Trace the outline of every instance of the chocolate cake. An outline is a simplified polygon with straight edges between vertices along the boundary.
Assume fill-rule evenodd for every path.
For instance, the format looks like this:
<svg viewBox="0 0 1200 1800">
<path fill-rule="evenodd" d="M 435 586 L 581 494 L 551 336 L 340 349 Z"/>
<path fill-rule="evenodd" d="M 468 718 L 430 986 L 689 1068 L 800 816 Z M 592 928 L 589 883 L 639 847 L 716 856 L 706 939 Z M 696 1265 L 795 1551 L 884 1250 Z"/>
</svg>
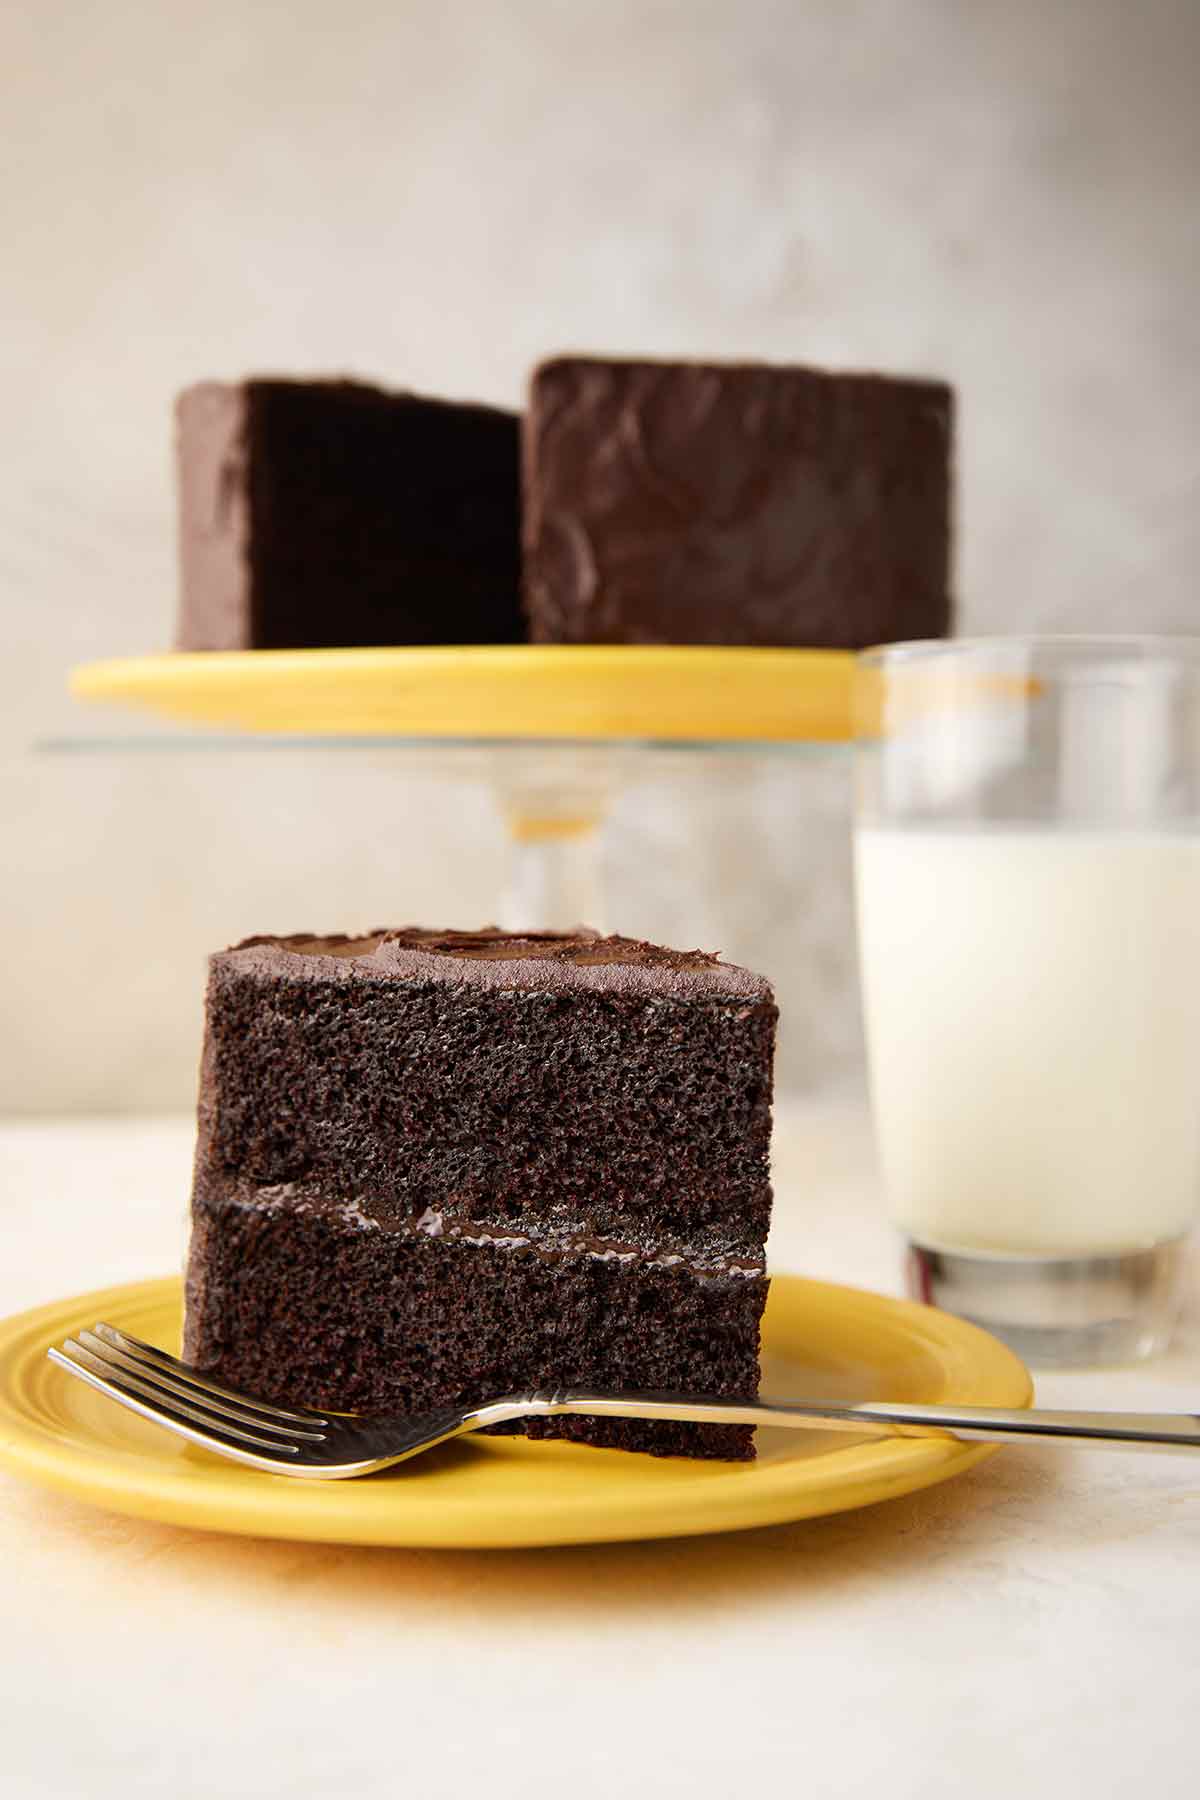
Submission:
<svg viewBox="0 0 1200 1800">
<path fill-rule="evenodd" d="M 181 588 L 178 647 L 189 650 L 512 642 L 524 637 L 519 598 L 518 421 L 506 411 L 385 391 L 352 381 L 255 379 L 232 385 L 206 383 L 186 389 L 177 402 Z"/>
<path fill-rule="evenodd" d="M 855 649 L 882 642 L 944 635 L 950 627 L 952 390 L 940 382 L 747 364 L 664 363 L 561 357 L 541 365 L 533 378 L 522 450 L 524 599 L 534 641 L 550 643 L 783 645 Z"/>
<path fill-rule="evenodd" d="M 593 935 L 457 933 L 407 929 L 359 938 L 257 938 L 211 959 L 184 1345 L 190 1360 L 255 1393 L 348 1410 L 403 1411 L 559 1384 L 751 1394 L 757 1390 L 759 1321 L 767 1292 L 763 1248 L 770 1208 L 768 1157 L 775 1006 L 766 981 L 711 956 Z M 752 1455 L 750 1428 L 559 1417 L 506 1428 L 631 1449 L 733 1458 Z"/>
</svg>

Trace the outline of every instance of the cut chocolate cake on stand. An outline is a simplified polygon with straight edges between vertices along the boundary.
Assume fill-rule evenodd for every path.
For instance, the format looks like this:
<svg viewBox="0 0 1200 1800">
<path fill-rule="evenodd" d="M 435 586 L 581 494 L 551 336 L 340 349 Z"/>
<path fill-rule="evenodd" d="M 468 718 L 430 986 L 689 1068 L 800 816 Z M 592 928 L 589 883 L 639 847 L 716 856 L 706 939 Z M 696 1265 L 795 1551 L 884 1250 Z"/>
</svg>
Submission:
<svg viewBox="0 0 1200 1800">
<path fill-rule="evenodd" d="M 399 1412 L 565 1384 L 747 1395 L 757 1391 L 759 1322 L 767 1291 L 763 1247 L 770 1216 L 769 1143 L 775 1004 L 766 980 L 711 956 L 590 933 L 514 935 L 400 930 L 362 938 L 256 938 L 211 960 L 187 1292 L 186 1355 L 251 1393 L 346 1410 Z M 613 1447 L 734 1459 L 753 1455 L 751 1428 L 554 1417 L 507 1428 Z"/>
<path fill-rule="evenodd" d="M 654 362 L 597 357 L 559 357 L 535 370 L 523 427 L 524 596 L 532 638 L 547 643 L 801 646 L 854 650 L 889 640 L 944 636 L 951 623 L 950 573 L 953 394 L 944 382 L 751 363 Z"/>
<path fill-rule="evenodd" d="M 503 409 L 394 392 L 350 380 L 259 379 L 231 384 L 204 382 L 184 390 L 176 404 L 181 598 L 177 647 L 191 651 L 516 642 L 524 636 L 519 604 L 518 420 Z"/>
</svg>

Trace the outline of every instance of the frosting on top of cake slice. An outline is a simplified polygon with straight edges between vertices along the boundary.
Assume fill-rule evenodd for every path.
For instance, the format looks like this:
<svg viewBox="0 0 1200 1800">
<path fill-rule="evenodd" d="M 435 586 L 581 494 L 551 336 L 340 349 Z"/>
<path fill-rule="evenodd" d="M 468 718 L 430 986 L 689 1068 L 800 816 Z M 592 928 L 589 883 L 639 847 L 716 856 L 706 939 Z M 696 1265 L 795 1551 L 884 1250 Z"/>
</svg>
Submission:
<svg viewBox="0 0 1200 1800">
<path fill-rule="evenodd" d="M 359 936 L 302 934 L 249 938 L 217 958 L 277 979 L 293 974 L 308 980 L 325 975 L 334 980 L 362 978 L 463 982 L 479 986 L 552 990 L 583 988 L 629 993 L 663 993 L 680 997 L 735 996 L 769 1004 L 772 990 L 765 978 L 702 950 L 677 951 L 619 935 L 604 935 L 582 925 L 569 932 L 505 933 L 492 926 L 475 931 L 405 927 L 376 930 Z"/>
</svg>

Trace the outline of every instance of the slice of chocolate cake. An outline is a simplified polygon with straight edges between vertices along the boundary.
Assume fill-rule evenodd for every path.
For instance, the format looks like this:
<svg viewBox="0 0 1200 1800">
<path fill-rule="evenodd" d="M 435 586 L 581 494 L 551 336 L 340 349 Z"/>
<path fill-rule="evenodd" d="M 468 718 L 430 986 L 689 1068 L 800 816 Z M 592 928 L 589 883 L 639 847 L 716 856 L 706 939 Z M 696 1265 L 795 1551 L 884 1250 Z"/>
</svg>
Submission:
<svg viewBox="0 0 1200 1800">
<path fill-rule="evenodd" d="M 405 930 L 362 937 L 257 939 L 212 958 L 188 1278 L 186 1354 L 251 1392 L 352 1410 L 404 1410 L 565 1383 L 747 1394 L 757 1390 L 758 1325 L 767 1290 L 762 1250 L 770 1214 L 768 1154 L 775 1005 L 765 980 L 712 958 L 594 934 L 514 936 Z M 750 1430 L 612 1420 L 555 1419 L 529 1422 L 528 1431 L 598 1444 L 723 1458 L 753 1454 Z"/>
<path fill-rule="evenodd" d="M 856 649 L 880 642 L 945 635 L 950 626 L 952 391 L 940 382 L 746 364 L 661 363 L 561 357 L 539 367 L 533 378 L 523 443 L 524 599 L 534 641 L 559 643 L 776 645 Z"/>
<path fill-rule="evenodd" d="M 177 401 L 181 593 L 178 647 L 188 650 L 513 642 L 525 636 L 519 603 L 518 421 L 500 409 L 388 392 L 352 381 L 255 379 L 232 385 L 206 383 L 187 389 Z"/>
</svg>

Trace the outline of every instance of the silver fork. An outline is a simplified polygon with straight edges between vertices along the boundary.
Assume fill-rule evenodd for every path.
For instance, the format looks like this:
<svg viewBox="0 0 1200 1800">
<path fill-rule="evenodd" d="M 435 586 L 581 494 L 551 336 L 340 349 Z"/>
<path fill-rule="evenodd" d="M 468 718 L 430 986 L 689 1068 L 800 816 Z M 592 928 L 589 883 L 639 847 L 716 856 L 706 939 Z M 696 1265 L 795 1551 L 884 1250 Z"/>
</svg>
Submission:
<svg viewBox="0 0 1200 1800">
<path fill-rule="evenodd" d="M 112 1325 L 100 1323 L 47 1354 L 61 1368 L 141 1416 L 220 1456 L 270 1473 L 309 1479 L 344 1479 L 378 1471 L 466 1433 L 517 1419 L 566 1415 L 881 1432 L 886 1436 L 938 1436 L 969 1441 L 1065 1441 L 1158 1451 L 1200 1451 L 1200 1415 L 1030 1410 L 874 1402 L 852 1404 L 743 1400 L 665 1393 L 600 1393 L 561 1389 L 511 1395 L 470 1407 L 448 1407 L 406 1416 L 374 1417 L 281 1407 L 239 1392 Z"/>
</svg>

